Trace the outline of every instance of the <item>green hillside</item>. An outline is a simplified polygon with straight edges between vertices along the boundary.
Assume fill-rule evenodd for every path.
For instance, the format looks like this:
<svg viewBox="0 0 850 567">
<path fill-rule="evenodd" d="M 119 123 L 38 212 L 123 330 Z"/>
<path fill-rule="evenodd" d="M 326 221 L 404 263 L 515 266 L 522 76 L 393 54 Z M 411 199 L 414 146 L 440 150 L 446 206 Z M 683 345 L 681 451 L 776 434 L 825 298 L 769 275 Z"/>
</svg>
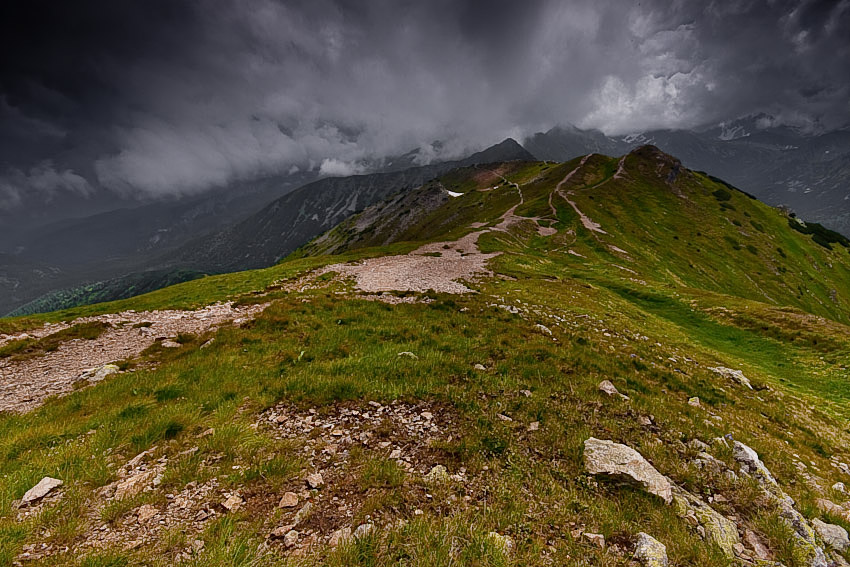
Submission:
<svg viewBox="0 0 850 567">
<path fill-rule="evenodd" d="M 60 357 L 64 348 L 37 334 L 44 323 L 115 313 L 103 334 L 143 336 L 145 310 L 195 308 L 230 299 L 237 308 L 268 304 L 258 316 L 213 329 L 156 339 L 138 355 L 115 361 L 117 371 L 101 381 L 81 379 L 69 395 L 45 398 L 33 411 L 0 413 L 0 565 L 365 565 L 650 565 L 638 551 L 641 531 L 664 543 L 670 565 L 840 565 L 850 555 L 813 528 L 815 519 L 850 529 L 842 483 L 850 483 L 850 375 L 850 249 L 840 236 L 789 217 L 649 146 L 619 158 L 591 155 L 565 163 L 520 161 L 461 168 L 362 211 L 272 268 L 201 278 L 130 299 L 1 322 L 0 370 L 32 362 L 33 351 Z M 673 486 L 671 498 L 591 471 L 589 438 L 615 441 L 639 452 Z M 445 282 L 445 273 L 482 265 L 491 271 L 464 280 L 474 293 L 411 290 L 423 281 Z M 38 502 L 19 509 L 16 502 L 45 475 L 65 483 Z M 361 292 L 379 276 L 412 284 Z M 736 440 L 757 451 L 769 474 L 746 459 Z M 624 396 L 599 390 L 606 379 Z"/>
</svg>

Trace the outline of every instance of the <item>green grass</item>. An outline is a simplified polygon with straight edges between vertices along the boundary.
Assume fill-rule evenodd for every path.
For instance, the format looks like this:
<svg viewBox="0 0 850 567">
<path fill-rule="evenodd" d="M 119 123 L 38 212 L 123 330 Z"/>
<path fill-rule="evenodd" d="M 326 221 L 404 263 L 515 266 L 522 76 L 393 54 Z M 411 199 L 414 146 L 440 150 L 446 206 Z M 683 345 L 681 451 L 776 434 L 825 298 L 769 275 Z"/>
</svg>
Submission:
<svg viewBox="0 0 850 567">
<path fill-rule="evenodd" d="M 718 508 L 764 536 L 788 567 L 799 560 L 783 542 L 788 533 L 752 482 L 696 470 L 684 442 L 730 434 L 755 448 L 789 494 L 811 515 L 814 493 L 794 462 L 813 463 L 827 487 L 841 478 L 829 457 L 849 460 L 846 424 L 850 416 L 847 253 L 840 245 L 829 250 L 787 226 L 785 217 L 729 187 L 694 172 L 674 187 L 656 183 L 632 155 L 626 180 L 612 180 L 618 161 L 596 155 L 568 186 L 580 210 L 604 227 L 607 236 L 584 229 L 571 205 L 549 197 L 552 187 L 577 165 L 512 164 L 499 174 L 524 185 L 522 215 L 545 216 L 558 233 L 542 238 L 527 221 L 508 234 L 490 232 L 479 239 L 482 250 L 502 252 L 490 265 L 497 276 L 475 284 L 480 293 L 463 296 L 429 294 L 430 303 L 389 304 L 361 299 L 327 277 L 320 288 L 286 292 L 278 281 L 328 263 L 410 250 L 422 242 L 445 240 L 468 232 L 470 221 L 493 223 L 519 199 L 514 187 L 474 169 L 455 172 L 439 180 L 447 189 L 466 193 L 412 225 L 390 246 L 356 248 L 334 257 L 308 257 L 303 250 L 273 268 L 199 279 L 129 300 L 29 318 L 0 321 L 4 333 L 70 317 L 129 309 L 190 308 L 225 299 L 272 304 L 251 323 L 219 329 L 208 348 L 199 349 L 202 337 L 180 336 L 181 349 L 151 349 L 144 364 L 22 415 L 0 415 L 0 563 L 12 561 L 26 544 L 45 540 L 72 545 L 93 525 L 104 520 L 118 526 L 141 502 L 164 502 L 192 482 L 211 482 L 246 494 L 252 509 L 209 521 L 201 534 L 170 530 L 156 544 L 127 551 L 118 548 L 34 563 L 46 565 L 169 565 L 196 537 L 205 543 L 189 565 L 475 565 L 624 564 L 630 558 L 596 550 L 570 532 L 579 526 L 627 546 L 637 532 L 646 531 L 666 544 L 672 565 L 726 566 L 729 562 L 669 509 L 641 491 L 589 477 L 582 466 L 581 443 L 591 435 L 634 446 L 663 473 L 698 495 L 722 494 L 730 501 Z M 304 451 L 304 439 L 280 439 L 259 419 L 263 411 L 281 402 L 299 412 L 338 406 L 368 408 L 367 401 L 431 402 L 453 418 L 451 436 L 428 448 L 427 465 L 443 463 L 452 474 L 464 471 L 466 481 L 433 487 L 383 454 L 357 448 L 337 476 L 348 492 L 336 494 L 331 484 L 311 498 L 334 494 L 356 504 L 350 522 L 375 521 L 380 527 L 369 537 L 297 558 L 264 543 L 268 531 L 288 520 L 275 506 L 283 491 L 301 490 L 314 456 Z M 117 479 L 117 466 L 155 446 L 153 458 L 168 458 L 161 486 L 137 498 L 98 508 L 98 489 Z M 19 523 L 11 503 L 46 474 L 65 480 L 69 496 L 39 516 Z M 722 380 L 707 368 L 719 365 L 742 369 L 757 388 L 751 391 Z M 596 389 L 601 380 L 610 379 L 629 401 L 609 398 Z M 510 535 L 516 550 L 506 556 L 489 533 Z M 13 358 L 41 341 L 3 346 Z M 731 450 L 711 449 L 716 457 L 731 464 Z M 88 331 L 78 328 L 62 338 L 84 338 Z M 339 526 L 319 513 L 311 522 Z M 702 399 L 699 409 L 686 403 L 693 395 Z M 653 426 L 641 426 L 637 418 L 650 416 Z M 718 209 L 718 200 L 736 209 Z"/>
</svg>

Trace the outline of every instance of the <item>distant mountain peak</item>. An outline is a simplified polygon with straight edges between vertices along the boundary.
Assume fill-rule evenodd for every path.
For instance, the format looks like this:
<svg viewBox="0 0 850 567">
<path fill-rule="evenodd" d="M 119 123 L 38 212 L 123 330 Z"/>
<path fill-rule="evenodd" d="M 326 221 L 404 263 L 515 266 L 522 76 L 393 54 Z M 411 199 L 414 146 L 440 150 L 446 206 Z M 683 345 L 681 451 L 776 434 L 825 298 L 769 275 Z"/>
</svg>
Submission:
<svg viewBox="0 0 850 567">
<path fill-rule="evenodd" d="M 472 163 L 488 163 L 510 161 L 535 161 L 537 158 L 514 139 L 509 137 L 502 141 L 470 156 L 462 161 Z"/>
</svg>

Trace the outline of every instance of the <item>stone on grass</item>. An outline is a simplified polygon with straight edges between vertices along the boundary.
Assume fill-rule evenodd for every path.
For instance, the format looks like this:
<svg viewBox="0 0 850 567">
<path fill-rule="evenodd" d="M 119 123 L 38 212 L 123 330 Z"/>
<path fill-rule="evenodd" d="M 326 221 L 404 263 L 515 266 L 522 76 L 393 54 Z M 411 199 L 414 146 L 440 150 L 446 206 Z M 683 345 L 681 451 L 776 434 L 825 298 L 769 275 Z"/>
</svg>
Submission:
<svg viewBox="0 0 850 567">
<path fill-rule="evenodd" d="M 117 365 L 113 364 L 105 364 L 97 369 L 93 374 L 90 381 L 94 382 L 98 382 L 104 380 L 107 376 L 118 373 L 120 369 Z"/>
<path fill-rule="evenodd" d="M 604 393 L 610 396 L 617 396 L 624 400 L 629 400 L 628 396 L 621 394 L 613 384 L 613 383 L 608 380 L 604 380 L 598 384 L 598 389 Z"/>
<path fill-rule="evenodd" d="M 848 538 L 848 532 L 842 527 L 838 525 L 826 523 L 816 518 L 812 520 L 812 524 L 815 530 L 820 536 L 826 544 L 839 551 L 846 551 L 850 546 L 850 538 Z"/>
<path fill-rule="evenodd" d="M 20 504 L 22 507 L 36 503 L 45 497 L 57 488 L 63 485 L 63 481 L 50 477 L 44 477 L 34 486 L 25 493 L 21 500 Z"/>
<path fill-rule="evenodd" d="M 753 388 L 749 380 L 744 375 L 742 371 L 718 366 L 720 367 L 711 367 L 708 369 L 723 377 L 735 382 L 752 390 Z"/>
<path fill-rule="evenodd" d="M 687 404 L 693 407 L 701 407 L 701 403 L 699 397 L 693 397 L 689 398 Z"/>
<path fill-rule="evenodd" d="M 838 492 L 842 493 L 846 493 L 846 487 L 844 483 L 842 482 L 836 482 L 832 487 L 832 489 Z"/>
<path fill-rule="evenodd" d="M 628 446 L 616 443 L 610 440 L 602 440 L 591 437 L 584 442 L 584 461 L 586 469 L 592 474 L 608 476 L 636 483 L 648 492 L 659 497 L 668 505 L 672 500 L 672 486 L 668 479 L 661 474 L 636 451 Z"/>
<path fill-rule="evenodd" d="M 479 363 L 477 363 L 474 365 L 474 369 L 478 371 L 485 371 L 486 369 L 487 368 L 483 365 Z"/>
<path fill-rule="evenodd" d="M 603 534 L 585 532 L 581 535 L 586 541 L 592 545 L 601 549 L 604 549 L 605 545 L 605 539 Z"/>
<path fill-rule="evenodd" d="M 281 499 L 278 505 L 279 508 L 292 508 L 297 506 L 299 500 L 297 495 L 293 492 L 286 492 Z"/>
<path fill-rule="evenodd" d="M 744 471 L 754 476 L 758 480 L 762 480 L 772 485 L 777 485 L 776 481 L 770 472 L 760 459 L 758 453 L 750 447 L 739 441 L 735 441 L 733 447 L 733 457 L 741 466 Z"/>
<path fill-rule="evenodd" d="M 668 559 L 666 550 L 666 546 L 651 536 L 643 532 L 639 532 L 637 539 L 634 554 L 634 558 L 645 567 L 668 567 Z"/>
</svg>

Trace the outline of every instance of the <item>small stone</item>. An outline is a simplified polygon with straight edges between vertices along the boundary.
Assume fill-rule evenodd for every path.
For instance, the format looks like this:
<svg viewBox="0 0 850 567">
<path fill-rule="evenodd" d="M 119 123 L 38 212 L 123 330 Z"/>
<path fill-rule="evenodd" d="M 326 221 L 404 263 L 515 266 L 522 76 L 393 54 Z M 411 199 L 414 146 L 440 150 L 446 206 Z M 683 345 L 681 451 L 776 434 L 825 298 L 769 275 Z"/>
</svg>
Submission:
<svg viewBox="0 0 850 567">
<path fill-rule="evenodd" d="M 691 449 L 698 452 L 706 452 L 709 450 L 709 446 L 705 443 L 697 439 L 693 439 L 686 445 Z"/>
<path fill-rule="evenodd" d="M 646 567 L 668 567 L 668 559 L 666 550 L 666 546 L 651 536 L 641 531 L 638 535 L 634 553 L 634 558 Z"/>
<path fill-rule="evenodd" d="M 298 525 L 302 523 L 307 520 L 312 512 L 313 507 L 311 502 L 306 502 L 302 508 L 298 511 L 293 519 L 293 524 Z"/>
<path fill-rule="evenodd" d="M 120 369 L 117 365 L 113 364 L 107 364 L 98 368 L 91 377 L 90 381 L 94 382 L 98 382 L 104 380 L 107 376 L 118 373 Z"/>
<path fill-rule="evenodd" d="M 581 535 L 588 543 L 601 549 L 604 549 L 605 545 L 605 540 L 604 535 L 600 534 L 586 532 Z"/>
<path fill-rule="evenodd" d="M 163 348 L 179 348 L 183 345 L 175 341 L 170 339 L 165 339 L 167 340 L 164 340 L 160 343 Z"/>
<path fill-rule="evenodd" d="M 343 527 L 333 532 L 329 540 L 329 546 L 334 547 L 340 544 L 347 542 L 352 536 L 352 531 L 350 527 Z"/>
<path fill-rule="evenodd" d="M 279 508 L 292 508 L 298 505 L 299 500 L 297 495 L 293 492 L 286 492 L 281 499 L 278 505 Z"/>
<path fill-rule="evenodd" d="M 487 368 L 483 365 L 479 363 L 478 363 L 474 365 L 474 369 L 478 371 L 485 371 L 486 369 Z"/>
<path fill-rule="evenodd" d="M 648 416 L 644 416 L 642 415 L 638 417 L 638 423 L 642 426 L 647 427 L 652 425 L 652 421 Z"/>
<path fill-rule="evenodd" d="M 372 523 L 360 524 L 354 531 L 352 536 L 356 539 L 362 539 L 366 537 L 374 531 L 375 527 Z"/>
<path fill-rule="evenodd" d="M 299 532 L 293 529 L 289 531 L 284 535 L 283 542 L 284 546 L 288 548 L 292 547 L 297 544 L 299 537 Z"/>
<path fill-rule="evenodd" d="M 552 330 L 547 327 L 541 324 L 537 324 L 536 323 L 535 328 L 547 335 L 552 336 Z"/>
<path fill-rule="evenodd" d="M 158 509 L 148 503 L 139 507 L 137 511 L 138 522 L 144 522 L 152 518 L 158 514 Z"/>
<path fill-rule="evenodd" d="M 493 531 L 488 533 L 487 537 L 491 542 L 495 548 L 499 550 L 504 555 L 508 556 L 512 554 L 515 546 L 513 539 L 509 536 L 500 534 L 497 532 Z"/>
<path fill-rule="evenodd" d="M 501 414 L 497 414 L 497 418 L 502 421 L 507 422 L 511 422 L 514 420 L 508 416 L 505 415 L 500 413 Z"/>
<path fill-rule="evenodd" d="M 756 559 L 765 560 L 769 560 L 771 556 L 769 551 L 757 534 L 750 529 L 745 530 L 743 540 L 751 549 Z"/>
<path fill-rule="evenodd" d="M 237 494 L 233 494 L 226 499 L 222 504 L 225 509 L 232 512 L 238 510 L 242 505 L 244 501 L 241 496 Z"/>
<path fill-rule="evenodd" d="M 524 389 L 519 391 L 524 396 L 528 398 L 529 398 L 532 396 L 532 392 L 530 390 Z"/>
<path fill-rule="evenodd" d="M 309 487 L 313 489 L 317 489 L 324 485 L 324 481 L 323 477 L 321 473 L 312 473 L 306 477 L 306 482 Z"/>
<path fill-rule="evenodd" d="M 414 360 L 418 360 L 418 356 L 412 352 L 406 351 L 402 351 L 404 352 L 399 352 L 398 355 L 400 357 L 406 357 Z"/>
<path fill-rule="evenodd" d="M 846 493 L 846 487 L 844 483 L 842 482 L 836 482 L 832 487 L 833 490 L 842 493 Z"/>
<path fill-rule="evenodd" d="M 430 421 L 433 419 L 433 415 L 431 412 L 425 411 L 420 414 L 422 418 L 426 420 L 426 421 Z"/>
<path fill-rule="evenodd" d="M 294 525 L 290 524 L 276 528 L 270 533 L 270 538 L 281 539 L 285 538 L 286 534 L 293 530 Z"/>
<path fill-rule="evenodd" d="M 695 407 L 701 407 L 701 403 L 699 397 L 692 397 L 688 399 L 688 405 Z"/>
<path fill-rule="evenodd" d="M 390 459 L 396 460 L 402 457 L 402 451 L 399 449 L 394 449 L 390 454 Z"/>
<path fill-rule="evenodd" d="M 214 343 L 215 339 L 216 338 L 211 338 L 203 343 L 199 348 L 201 349 L 205 349 L 212 345 Z"/>
<path fill-rule="evenodd" d="M 530 423 L 527 429 L 530 432 L 538 431 L 540 427 L 540 423 L 537 421 L 535 421 Z"/>
<path fill-rule="evenodd" d="M 22 498 L 20 504 L 21 507 L 29 505 L 39 501 L 48 495 L 55 489 L 63 485 L 63 481 L 50 477 L 44 477 L 33 487 L 26 492 Z"/>
</svg>

